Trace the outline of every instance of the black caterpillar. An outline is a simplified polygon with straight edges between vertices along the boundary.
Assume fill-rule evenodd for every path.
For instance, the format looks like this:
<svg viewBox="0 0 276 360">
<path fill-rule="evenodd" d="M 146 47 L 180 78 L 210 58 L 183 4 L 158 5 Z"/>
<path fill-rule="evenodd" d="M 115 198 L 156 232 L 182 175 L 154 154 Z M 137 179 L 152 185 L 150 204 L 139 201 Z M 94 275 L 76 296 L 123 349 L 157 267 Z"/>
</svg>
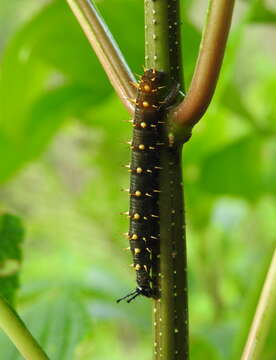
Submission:
<svg viewBox="0 0 276 360">
<path fill-rule="evenodd" d="M 136 271 L 136 278 L 137 286 L 135 290 L 116 301 L 119 302 L 126 298 L 128 303 L 140 295 L 148 297 L 156 297 L 152 282 L 153 280 L 151 275 L 152 265 L 159 253 L 159 242 L 160 238 L 159 221 L 159 172 L 162 170 L 160 166 L 160 147 L 165 145 L 162 141 L 162 135 L 164 112 L 166 107 L 175 96 L 175 92 L 161 101 L 164 91 L 166 78 L 165 73 L 153 69 L 145 70 L 140 82 L 135 86 L 139 89 L 135 103 L 135 114 L 133 124 L 133 139 L 131 145 L 132 152 L 131 157 L 130 171 L 131 175 L 130 180 L 130 209 L 127 214 L 130 219 L 130 223 L 128 235 L 130 243 L 130 247 L 133 257 L 133 266 Z"/>
</svg>

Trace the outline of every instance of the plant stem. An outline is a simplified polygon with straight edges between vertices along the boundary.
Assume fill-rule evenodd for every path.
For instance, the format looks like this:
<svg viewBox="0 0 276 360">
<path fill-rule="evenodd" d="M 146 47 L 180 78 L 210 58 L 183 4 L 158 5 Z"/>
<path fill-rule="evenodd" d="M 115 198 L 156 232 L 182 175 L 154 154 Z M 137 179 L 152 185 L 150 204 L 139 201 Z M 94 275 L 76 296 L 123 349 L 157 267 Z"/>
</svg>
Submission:
<svg viewBox="0 0 276 360">
<path fill-rule="evenodd" d="M 0 295 L 0 326 L 17 348 L 23 357 L 27 360 L 50 360 L 47 356 L 36 341 L 28 330 L 23 322 L 15 312 Z"/>
<path fill-rule="evenodd" d="M 177 108 L 173 110 L 173 117 L 172 121 L 176 124 L 180 126 L 192 127 L 198 122 L 205 112 L 209 105 L 214 93 L 217 81 L 222 63 L 231 22 L 235 0 L 210 0 L 209 5 L 206 23 L 195 70 L 187 95 L 182 102 Z"/>
<path fill-rule="evenodd" d="M 127 64 L 117 44 L 104 21 L 96 9 L 96 7 L 88 0 L 67 0 L 70 7 L 80 24 L 88 40 L 92 46 L 108 77 L 110 81 L 122 102 L 130 113 L 134 114 L 134 104 L 128 99 L 136 97 L 136 91 L 132 85 L 131 87 L 131 82 L 135 82 L 135 78 Z"/>
<path fill-rule="evenodd" d="M 274 250 L 274 254 L 269 268 L 256 311 L 244 350 L 241 360 L 256 360 L 261 358 L 260 355 L 271 323 L 274 318 L 276 307 L 276 250 Z"/>
<path fill-rule="evenodd" d="M 161 193 L 160 196 L 160 236 L 161 240 L 160 247 L 160 262 L 159 285 L 161 293 L 161 298 L 156 301 L 154 313 L 156 325 L 159 331 L 156 335 L 156 342 L 160 345 L 156 352 L 156 359 L 167 359 L 165 360 L 180 359 L 185 360 L 189 358 L 188 333 L 187 267 L 186 260 L 186 241 L 185 236 L 184 213 L 181 156 L 182 146 L 175 146 L 163 150 L 161 154 L 161 165 L 163 169 L 161 173 L 160 184 Z"/>
<path fill-rule="evenodd" d="M 179 0 L 160 0 L 156 1 L 150 0 L 145 0 L 145 64 L 147 68 L 154 68 L 160 71 L 164 71 L 168 73 L 170 80 L 175 80 L 183 87 L 183 83 L 181 54 L 180 25 Z"/>
<path fill-rule="evenodd" d="M 157 276 L 156 286 L 161 294 L 160 298 L 154 301 L 153 315 L 154 321 L 154 359 L 159 360 L 188 359 L 188 321 L 186 247 L 185 243 L 184 210 L 182 179 L 181 156 L 182 146 L 178 145 L 170 147 L 165 147 L 161 152 L 160 196 L 160 260 L 153 269 L 153 277 Z M 181 64 L 179 0 L 145 0 L 145 60 L 147 68 L 153 68 L 168 73 L 168 84 L 178 83 L 183 86 L 182 68 Z"/>
</svg>

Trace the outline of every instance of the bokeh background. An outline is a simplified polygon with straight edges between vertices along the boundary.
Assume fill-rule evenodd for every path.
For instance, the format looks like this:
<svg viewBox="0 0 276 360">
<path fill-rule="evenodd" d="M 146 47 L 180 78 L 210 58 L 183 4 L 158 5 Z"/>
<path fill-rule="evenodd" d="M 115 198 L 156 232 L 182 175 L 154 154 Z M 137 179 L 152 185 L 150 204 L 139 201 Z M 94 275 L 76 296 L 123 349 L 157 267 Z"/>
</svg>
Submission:
<svg viewBox="0 0 276 360">
<path fill-rule="evenodd" d="M 121 166 L 129 161 L 129 150 L 125 143 L 131 135 L 131 129 L 127 122 L 129 116 L 120 103 L 65 1 L 0 0 L 0 209 L 20 216 L 26 230 L 24 253 L 17 303 L 17 309 L 53 360 L 151 359 L 151 303 L 142 297 L 132 304 L 116 304 L 115 300 L 134 286 L 134 276 L 128 265 L 131 261 L 129 253 L 122 251 L 128 245 L 122 235 L 127 229 L 127 221 L 118 214 L 128 208 L 128 197 L 120 190 L 128 186 L 128 174 Z M 226 56 L 216 94 L 208 112 L 194 130 L 192 139 L 184 148 L 184 170 L 188 242 L 190 319 L 192 360 L 239 359 L 276 239 L 276 100 L 276 6 L 274 1 L 238 1 Z M 141 0 L 100 0 L 96 2 L 134 72 L 141 73 L 143 62 L 143 8 Z M 186 85 L 190 81 L 198 49 L 207 1 L 183 1 L 183 40 Z M 261 360 L 276 360 L 276 324 L 274 320 Z M 0 333 L 0 358 L 7 360 L 22 359 L 7 338 Z"/>
</svg>

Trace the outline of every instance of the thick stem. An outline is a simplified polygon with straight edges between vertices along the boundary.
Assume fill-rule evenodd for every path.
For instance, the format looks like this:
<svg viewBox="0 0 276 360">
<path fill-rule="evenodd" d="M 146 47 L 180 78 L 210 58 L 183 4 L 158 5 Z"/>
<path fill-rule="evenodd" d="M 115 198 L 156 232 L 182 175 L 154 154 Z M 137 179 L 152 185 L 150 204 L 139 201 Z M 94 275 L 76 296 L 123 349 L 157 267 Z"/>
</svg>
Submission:
<svg viewBox="0 0 276 360">
<path fill-rule="evenodd" d="M 164 359 L 169 360 L 181 359 L 188 360 L 188 320 L 186 258 L 186 253 L 184 219 L 184 210 L 181 163 L 181 154 L 182 146 L 166 147 L 161 151 L 160 200 L 160 262 L 154 266 L 153 275 L 157 274 L 157 286 L 161 297 L 154 301 L 154 360 L 160 360 Z M 181 60 L 179 0 L 145 0 L 145 62 L 147 68 L 154 68 L 160 71 L 165 71 L 168 75 L 168 85 L 178 83 L 183 87 L 183 81 Z"/>
<path fill-rule="evenodd" d="M 50 360 L 47 356 L 43 351 L 40 346 L 33 337 L 28 330 L 25 325 L 22 321 L 14 311 L 3 298 L 0 297 L 0 326 L 17 348 L 23 357 L 27 360 Z"/>
<path fill-rule="evenodd" d="M 147 68 L 154 68 L 158 70 L 167 72 L 171 81 L 175 80 L 182 86 L 183 77 L 182 74 L 182 68 L 180 40 L 180 25 L 179 0 L 145 0 L 145 64 Z"/>
<path fill-rule="evenodd" d="M 130 83 L 135 81 L 135 78 L 128 66 L 117 44 L 104 21 L 101 17 L 92 3 L 88 0 L 67 0 L 70 7 L 80 24 L 86 36 L 93 48 L 107 75 L 110 81 L 122 102 L 130 113 L 134 114 L 134 104 L 128 99 L 136 97 L 136 91 Z"/>
<path fill-rule="evenodd" d="M 241 360 L 256 360 L 261 358 L 260 355 L 262 351 L 265 340 L 271 323 L 275 316 L 274 317 L 276 306 L 276 250 L 274 250 L 274 254 L 269 268 L 259 301 L 253 321 L 249 334 L 245 348 Z"/>
<path fill-rule="evenodd" d="M 181 158 L 182 147 L 178 146 L 164 149 L 161 154 L 161 167 L 163 168 L 160 178 L 160 236 L 161 240 L 160 245 L 160 267 L 158 281 L 161 297 L 154 303 L 154 324 L 156 329 L 155 336 L 155 360 L 159 359 L 173 360 L 178 359 L 187 360 L 189 356 L 188 331 L 187 272 L 184 209 Z"/>
<path fill-rule="evenodd" d="M 222 63 L 227 40 L 230 27 L 235 0 L 210 0 L 206 24 L 200 48 L 199 54 L 195 70 L 190 87 L 186 96 L 182 102 L 177 108 L 173 110 L 172 121 L 179 126 L 179 131 L 181 131 L 181 127 L 186 127 L 190 128 L 198 122 L 205 112 L 213 96 Z"/>
</svg>

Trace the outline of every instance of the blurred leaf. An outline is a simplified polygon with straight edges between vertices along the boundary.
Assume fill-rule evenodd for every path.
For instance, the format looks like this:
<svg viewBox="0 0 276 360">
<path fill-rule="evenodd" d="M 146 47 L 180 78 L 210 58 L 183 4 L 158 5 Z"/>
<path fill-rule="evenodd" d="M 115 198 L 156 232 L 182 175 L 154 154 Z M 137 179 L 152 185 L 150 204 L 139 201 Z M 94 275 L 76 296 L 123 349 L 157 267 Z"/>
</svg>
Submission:
<svg viewBox="0 0 276 360">
<path fill-rule="evenodd" d="M 264 0 L 257 0 L 253 6 L 253 8 L 250 14 L 249 21 L 257 23 L 275 23 L 276 21 L 276 12 L 269 8 L 269 5 L 266 4 Z"/>
<path fill-rule="evenodd" d="M 202 164 L 200 179 L 201 186 L 204 190 L 214 194 L 227 194 L 235 196 L 244 196 L 255 200 L 263 192 L 264 180 L 262 174 L 263 167 L 262 162 L 262 140 L 254 136 L 246 136 L 221 149 L 206 157 Z"/>
<path fill-rule="evenodd" d="M 191 81 L 197 58 L 198 54 L 201 37 L 200 31 L 193 25 L 186 16 L 182 21 L 181 31 L 182 41 L 182 48 L 184 68 L 184 74 L 186 86 L 186 91 L 188 88 L 188 86 Z M 187 52 L 187 48 L 189 49 Z"/>
<path fill-rule="evenodd" d="M 5 159 L 0 166 L 0 181 L 6 180 L 17 170 L 29 160 L 36 156 L 43 150 L 59 127 L 68 116 L 73 116 L 100 101 L 111 91 L 111 87 L 106 80 L 99 64 L 89 45 L 81 31 L 68 6 L 63 2 L 58 1 L 51 4 L 46 7 L 19 31 L 5 52 L 2 64 L 0 84 L 0 133 L 1 141 L 0 150 L 1 158 Z M 69 38 L 66 34 L 73 34 Z"/>
<path fill-rule="evenodd" d="M 214 346 L 205 339 L 204 338 L 197 335 L 196 337 L 195 335 L 191 337 L 191 351 L 190 355 L 191 359 L 196 360 L 208 359 L 209 360 L 219 360 L 220 358 L 218 352 Z"/>
<path fill-rule="evenodd" d="M 48 295 L 48 299 L 41 300 L 23 311 L 22 317 L 28 328 L 52 360 L 69 360 L 74 359 L 74 354 L 76 350 L 76 346 L 79 344 L 90 329 L 90 322 L 89 315 L 84 306 L 82 300 L 78 296 L 68 289 L 62 288 L 65 292 L 62 294 L 60 290 L 56 289 L 56 292 L 51 295 Z M 6 360 L 20 360 L 21 358 L 17 351 L 14 347 L 4 335 L 0 333 L 0 338 L 1 356 Z"/>
<path fill-rule="evenodd" d="M 224 105 L 225 105 L 239 116 L 243 117 L 255 126 L 255 121 L 254 117 L 249 110 L 245 104 L 241 93 L 243 89 L 239 89 L 239 87 L 232 82 L 233 83 L 230 83 L 225 87 L 221 98 Z"/>
<path fill-rule="evenodd" d="M 20 219 L 16 216 L 8 214 L 1 214 L 0 217 L 0 293 L 8 302 L 13 303 L 15 296 L 15 292 L 19 285 L 18 278 L 19 272 L 21 265 L 22 256 L 21 249 L 23 238 L 24 233 L 22 225 Z"/>
<path fill-rule="evenodd" d="M 57 88 L 52 90 L 38 98 L 34 105 L 30 104 L 30 108 L 26 116 L 24 126 L 21 130 L 20 138 L 12 140 L 3 134 L 1 140 L 1 132 L 0 135 L 0 152 L 5 160 L 0 163 L 0 182 L 4 182 L 19 169 L 24 164 L 40 154 L 67 117 L 75 115 L 82 112 L 91 102 L 91 89 L 83 86 L 76 86 L 72 85 Z"/>
</svg>

